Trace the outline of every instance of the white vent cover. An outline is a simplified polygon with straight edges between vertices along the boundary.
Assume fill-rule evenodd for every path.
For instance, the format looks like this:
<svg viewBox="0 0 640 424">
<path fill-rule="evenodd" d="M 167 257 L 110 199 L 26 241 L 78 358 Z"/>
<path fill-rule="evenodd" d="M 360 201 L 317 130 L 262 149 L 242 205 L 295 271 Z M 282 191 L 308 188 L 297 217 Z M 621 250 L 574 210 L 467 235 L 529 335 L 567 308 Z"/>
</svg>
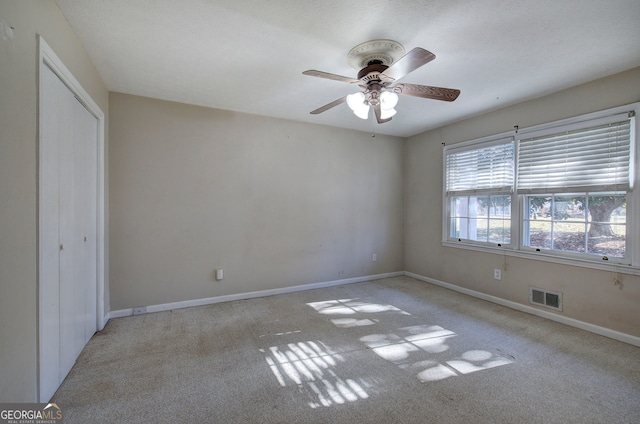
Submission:
<svg viewBox="0 0 640 424">
<path fill-rule="evenodd" d="M 530 303 L 541 306 L 560 311 L 562 311 L 562 293 L 558 292 L 554 292 L 549 290 L 530 287 Z"/>
</svg>

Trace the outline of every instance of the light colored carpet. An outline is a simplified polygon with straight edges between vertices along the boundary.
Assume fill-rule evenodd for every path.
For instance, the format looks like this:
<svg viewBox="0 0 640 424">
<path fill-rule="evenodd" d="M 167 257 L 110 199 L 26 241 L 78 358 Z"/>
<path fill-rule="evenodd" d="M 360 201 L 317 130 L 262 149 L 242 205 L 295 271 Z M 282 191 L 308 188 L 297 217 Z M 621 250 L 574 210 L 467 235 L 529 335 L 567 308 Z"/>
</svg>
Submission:
<svg viewBox="0 0 640 424">
<path fill-rule="evenodd" d="M 65 423 L 407 423 L 640 423 L 640 348 L 467 296 L 406 277 L 399 277 L 336 287 L 116 319 L 92 338 L 52 400 L 62 408 Z"/>
</svg>

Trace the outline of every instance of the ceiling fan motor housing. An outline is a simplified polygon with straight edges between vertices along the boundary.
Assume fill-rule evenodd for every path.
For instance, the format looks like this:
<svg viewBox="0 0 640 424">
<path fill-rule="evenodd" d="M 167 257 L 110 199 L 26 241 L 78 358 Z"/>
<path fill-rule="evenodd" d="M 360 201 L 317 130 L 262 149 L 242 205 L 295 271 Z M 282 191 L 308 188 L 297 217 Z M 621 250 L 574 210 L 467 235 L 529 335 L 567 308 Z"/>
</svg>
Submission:
<svg viewBox="0 0 640 424">
<path fill-rule="evenodd" d="M 384 72 L 389 66 L 379 63 L 375 63 L 375 61 L 367 66 L 359 71 L 357 78 L 364 83 L 368 83 L 374 81 L 380 81 L 380 74 Z"/>
<path fill-rule="evenodd" d="M 377 106 L 380 102 L 380 93 L 385 87 L 386 83 L 382 81 L 381 75 L 388 67 L 388 66 L 379 61 L 375 60 L 370 62 L 367 66 L 359 71 L 357 78 L 362 83 L 359 85 L 365 89 L 366 103 L 372 106 Z"/>
</svg>

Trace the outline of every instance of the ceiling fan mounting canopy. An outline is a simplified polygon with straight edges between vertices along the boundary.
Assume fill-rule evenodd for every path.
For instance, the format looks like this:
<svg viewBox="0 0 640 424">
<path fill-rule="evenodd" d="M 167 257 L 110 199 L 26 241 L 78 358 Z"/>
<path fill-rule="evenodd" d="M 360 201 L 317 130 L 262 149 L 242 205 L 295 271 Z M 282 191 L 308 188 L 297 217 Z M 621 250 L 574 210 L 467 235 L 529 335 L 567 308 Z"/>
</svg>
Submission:
<svg viewBox="0 0 640 424">
<path fill-rule="evenodd" d="M 340 81 L 358 85 L 363 91 L 358 93 L 354 93 L 336 100 L 309 113 L 318 114 L 346 102 L 355 115 L 363 119 L 367 119 L 370 106 L 373 107 L 378 123 L 388 122 L 396 114 L 397 94 L 447 101 L 454 101 L 461 92 L 455 89 L 408 84 L 393 84 L 399 79 L 416 69 L 435 59 L 435 54 L 418 47 L 405 54 L 404 47 L 399 43 L 392 40 L 373 40 L 361 44 L 351 49 L 347 57 L 349 64 L 359 71 L 356 79 L 314 70 L 303 71 L 305 75 Z"/>
<path fill-rule="evenodd" d="M 351 67 L 357 70 L 367 66 L 371 61 L 377 61 L 382 64 L 389 66 L 406 54 L 405 49 L 398 41 L 383 39 L 377 39 L 362 43 L 351 49 L 347 56 L 347 61 Z"/>
</svg>

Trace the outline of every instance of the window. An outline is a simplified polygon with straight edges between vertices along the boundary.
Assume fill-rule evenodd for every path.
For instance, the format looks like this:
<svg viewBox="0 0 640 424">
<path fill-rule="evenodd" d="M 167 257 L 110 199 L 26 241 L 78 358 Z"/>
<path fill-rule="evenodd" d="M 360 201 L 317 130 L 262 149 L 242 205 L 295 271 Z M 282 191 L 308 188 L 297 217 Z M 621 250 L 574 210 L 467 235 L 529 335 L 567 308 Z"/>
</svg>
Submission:
<svg viewBox="0 0 640 424">
<path fill-rule="evenodd" d="M 451 196 L 451 238 L 464 239 L 501 245 L 510 243 L 511 211 L 511 195 L 489 195 L 480 196 Z"/>
<path fill-rule="evenodd" d="M 449 204 L 450 217 L 448 238 L 498 244 L 509 244 L 511 239 L 511 200 L 514 176 L 514 144 L 510 138 L 495 140 L 479 147 L 452 149 L 446 153 L 446 194 Z"/>
<path fill-rule="evenodd" d="M 624 264 L 640 267 L 640 252 L 632 252 L 633 248 L 640 251 L 640 241 L 628 239 L 628 235 L 638 233 L 640 218 L 640 199 L 634 200 L 633 188 L 639 179 L 636 167 L 636 130 L 634 120 L 638 104 L 535 127 L 523 129 L 510 136 L 501 135 L 445 147 L 444 155 L 445 169 L 443 242 L 448 245 L 472 248 L 498 248 L 527 254 Z"/>
<path fill-rule="evenodd" d="M 594 255 L 602 257 L 626 258 L 626 193 L 622 192 L 606 193 L 602 192 L 572 194 L 533 195 L 525 197 L 524 235 L 523 240 L 524 245 L 532 248 L 554 250 Z"/>
</svg>

